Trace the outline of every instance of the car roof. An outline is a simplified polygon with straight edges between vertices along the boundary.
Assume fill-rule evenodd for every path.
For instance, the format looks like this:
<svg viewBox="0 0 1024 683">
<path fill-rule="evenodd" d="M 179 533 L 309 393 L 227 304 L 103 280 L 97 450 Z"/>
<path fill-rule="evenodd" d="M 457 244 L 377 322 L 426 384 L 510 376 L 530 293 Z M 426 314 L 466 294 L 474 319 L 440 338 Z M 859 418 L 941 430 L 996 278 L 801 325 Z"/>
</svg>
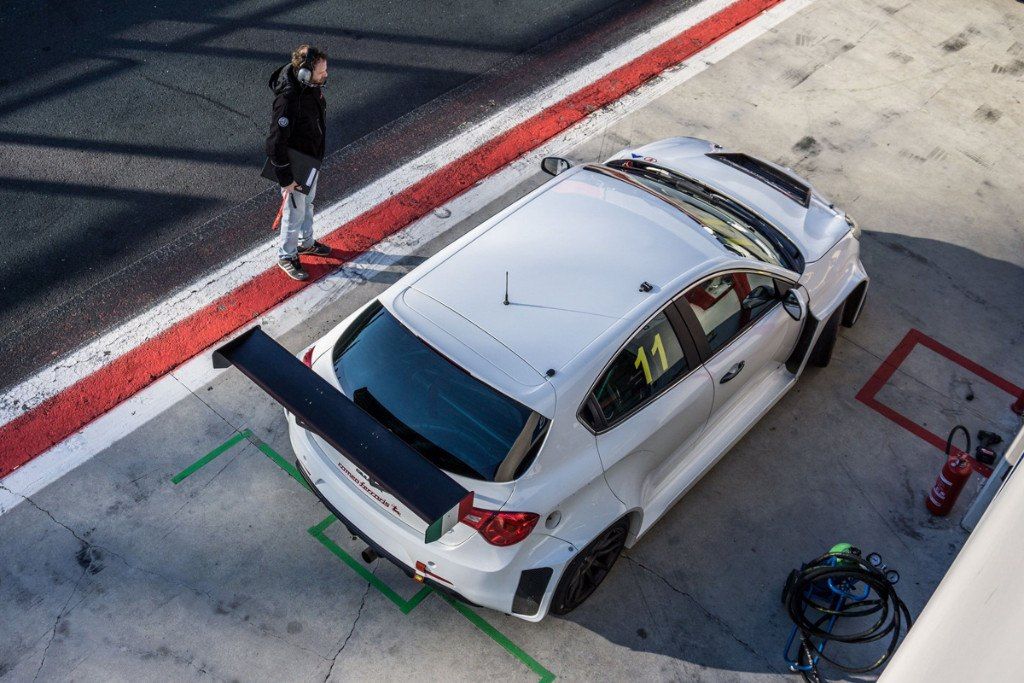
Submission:
<svg viewBox="0 0 1024 683">
<path fill-rule="evenodd" d="M 607 329 L 653 297 L 666 298 L 673 293 L 662 291 L 683 273 L 727 259 L 727 254 L 698 223 L 665 201 L 643 189 L 603 173 L 601 167 L 579 167 L 567 171 L 483 225 L 454 250 L 440 253 L 437 264 L 423 263 L 424 273 L 407 283 L 420 301 L 431 300 L 431 306 L 419 308 L 441 328 L 449 326 L 426 308 L 459 318 L 492 338 L 543 376 L 550 369 L 558 370 Z M 506 271 L 508 275 L 508 305 L 504 304 Z M 644 281 L 654 286 L 651 292 L 640 291 Z"/>
</svg>

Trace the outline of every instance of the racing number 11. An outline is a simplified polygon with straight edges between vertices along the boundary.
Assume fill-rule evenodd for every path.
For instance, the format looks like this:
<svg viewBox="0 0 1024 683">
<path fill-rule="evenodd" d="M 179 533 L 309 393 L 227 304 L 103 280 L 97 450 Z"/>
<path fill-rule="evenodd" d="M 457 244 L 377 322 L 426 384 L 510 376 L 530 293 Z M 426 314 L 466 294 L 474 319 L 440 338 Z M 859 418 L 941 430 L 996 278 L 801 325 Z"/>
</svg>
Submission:
<svg viewBox="0 0 1024 683">
<path fill-rule="evenodd" d="M 652 374 L 646 352 L 643 346 L 639 346 L 634 368 L 642 368 L 647 384 L 652 384 L 654 380 Z M 651 355 L 657 354 L 660 359 L 662 367 L 662 373 L 666 372 L 668 368 L 666 355 L 660 333 L 656 333 L 651 348 Z"/>
</svg>

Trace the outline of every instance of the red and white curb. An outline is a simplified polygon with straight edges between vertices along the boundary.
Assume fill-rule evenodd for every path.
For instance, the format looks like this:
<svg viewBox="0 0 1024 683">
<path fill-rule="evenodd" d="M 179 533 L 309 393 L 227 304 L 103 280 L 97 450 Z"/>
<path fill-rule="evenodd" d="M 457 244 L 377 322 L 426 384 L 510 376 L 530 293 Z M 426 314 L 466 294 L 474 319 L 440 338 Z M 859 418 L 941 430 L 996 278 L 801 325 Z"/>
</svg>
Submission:
<svg viewBox="0 0 1024 683">
<path fill-rule="evenodd" d="M 720 60 L 809 5 L 814 0 L 707 0 L 666 20 L 537 93 L 510 106 L 318 214 L 314 230 L 317 237 L 348 256 L 347 265 L 331 273 L 328 263 L 314 269 L 316 281 L 303 285 L 287 279 L 270 266 L 275 246 L 272 239 L 14 388 L 0 404 L 0 514 L 134 430 L 216 376 L 204 349 L 257 321 L 276 337 L 301 324 L 310 314 L 348 294 L 356 285 L 407 255 L 536 173 L 541 157 L 562 154 Z"/>
</svg>

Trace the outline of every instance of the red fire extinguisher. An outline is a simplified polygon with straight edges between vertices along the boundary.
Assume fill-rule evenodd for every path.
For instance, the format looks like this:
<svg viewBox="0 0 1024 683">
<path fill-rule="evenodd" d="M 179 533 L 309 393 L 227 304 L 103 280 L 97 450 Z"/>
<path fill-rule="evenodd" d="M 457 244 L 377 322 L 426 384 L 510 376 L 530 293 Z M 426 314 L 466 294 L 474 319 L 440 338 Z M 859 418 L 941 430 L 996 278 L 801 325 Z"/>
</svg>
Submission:
<svg viewBox="0 0 1024 683">
<path fill-rule="evenodd" d="M 971 442 L 969 433 L 963 425 L 958 425 L 951 430 L 947 441 L 945 450 L 947 458 L 926 500 L 926 506 L 933 515 L 944 516 L 950 512 L 957 500 L 972 471 L 972 466 L 968 454 L 971 448 Z M 954 455 L 952 441 L 958 430 L 964 434 L 966 441 L 966 449 Z"/>
<path fill-rule="evenodd" d="M 1022 391 L 1017 399 L 1011 405 L 1011 409 L 1016 415 L 1024 417 L 1024 391 Z"/>
</svg>

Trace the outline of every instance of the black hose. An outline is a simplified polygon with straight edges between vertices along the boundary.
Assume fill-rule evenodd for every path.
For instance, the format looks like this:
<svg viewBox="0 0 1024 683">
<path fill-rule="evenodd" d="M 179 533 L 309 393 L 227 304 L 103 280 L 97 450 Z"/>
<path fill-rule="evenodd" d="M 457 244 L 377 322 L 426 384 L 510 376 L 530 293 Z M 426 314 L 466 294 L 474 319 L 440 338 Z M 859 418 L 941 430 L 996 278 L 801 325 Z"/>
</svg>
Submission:
<svg viewBox="0 0 1024 683">
<path fill-rule="evenodd" d="M 846 553 L 827 553 L 798 570 L 794 570 L 790 576 L 783 594 L 783 601 L 789 616 L 800 632 L 802 664 L 810 666 L 810 670 L 804 673 L 807 680 L 818 681 L 824 680 L 814 661 L 816 655 L 841 670 L 856 674 L 864 674 L 881 666 L 894 654 L 901 635 L 911 627 L 912 619 L 907 607 L 897 595 L 894 587 L 881 571 L 864 560 L 858 555 Z M 874 661 L 862 667 L 837 661 L 823 652 L 818 654 L 815 641 L 827 640 L 841 643 L 860 644 L 875 642 L 889 637 L 887 649 Z M 847 602 L 837 609 L 833 609 L 835 594 L 819 590 L 829 578 L 836 587 L 851 579 L 871 588 L 865 600 Z M 838 615 L 837 627 L 842 619 L 878 616 L 869 627 L 854 633 L 833 633 L 823 628 L 834 615 Z"/>
<path fill-rule="evenodd" d="M 958 431 L 962 432 L 966 440 L 966 447 L 963 453 L 969 455 L 971 450 L 971 439 L 970 434 L 964 425 L 956 425 L 951 431 L 947 439 L 945 451 L 946 455 L 951 455 L 952 442 L 954 437 Z"/>
</svg>

